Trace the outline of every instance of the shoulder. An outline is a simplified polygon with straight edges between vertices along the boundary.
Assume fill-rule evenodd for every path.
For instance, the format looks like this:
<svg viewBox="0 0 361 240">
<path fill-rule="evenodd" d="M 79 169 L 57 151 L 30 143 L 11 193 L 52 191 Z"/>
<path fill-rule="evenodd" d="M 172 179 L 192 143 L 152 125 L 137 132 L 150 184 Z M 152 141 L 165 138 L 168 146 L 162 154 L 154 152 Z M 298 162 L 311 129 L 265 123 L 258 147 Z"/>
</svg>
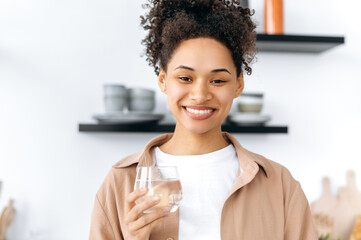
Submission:
<svg viewBox="0 0 361 240">
<path fill-rule="evenodd" d="M 259 164 L 260 169 L 254 180 L 256 184 L 257 183 L 261 183 L 262 189 L 267 192 L 274 197 L 276 196 L 280 197 L 280 200 L 285 204 L 285 208 L 288 208 L 291 201 L 298 198 L 298 203 L 300 206 L 304 206 L 308 204 L 300 183 L 293 177 L 290 171 L 286 167 L 281 164 L 271 160 L 259 154 L 251 152 L 247 150 L 247 151 L 255 160 Z M 263 171 L 267 174 L 259 174 Z"/>
<path fill-rule="evenodd" d="M 247 150 L 247 152 L 260 164 L 261 163 L 265 166 L 267 166 L 267 170 L 268 176 L 263 178 L 264 174 L 257 174 L 256 181 L 261 182 L 264 184 L 262 189 L 264 194 L 268 194 L 272 207 L 279 210 L 278 212 L 283 212 L 284 217 L 285 239 L 316 239 L 317 234 L 315 233 L 315 229 L 312 222 L 312 216 L 309 208 L 308 201 L 303 191 L 300 183 L 293 177 L 291 173 L 286 167 L 259 154 L 254 153 Z M 266 195 L 262 195 L 264 199 Z"/>
<path fill-rule="evenodd" d="M 113 165 L 106 176 L 100 188 L 97 192 L 98 196 L 107 196 L 112 195 L 125 194 L 132 191 L 134 184 L 136 172 L 136 169 L 140 153 L 136 153 L 125 157 Z"/>
<path fill-rule="evenodd" d="M 246 168 L 250 166 L 253 170 L 257 164 L 263 174 L 268 179 L 275 179 L 284 178 L 287 180 L 292 180 L 293 178 L 288 169 L 282 165 L 267 158 L 262 155 L 255 153 L 244 148 L 238 141 L 235 137 L 225 131 L 223 134 L 225 138 L 233 144 L 240 160 L 240 163 L 243 162 L 242 167 Z"/>
<path fill-rule="evenodd" d="M 294 186 L 298 184 L 298 183 L 294 178 L 291 173 L 286 167 L 281 164 L 267 158 L 262 155 L 246 150 L 255 160 L 260 167 L 266 174 L 269 179 L 269 180 L 283 183 L 283 185 L 292 185 Z"/>
<path fill-rule="evenodd" d="M 130 167 L 130 166 L 135 165 L 139 162 L 139 157 L 140 159 L 141 153 L 139 152 L 127 156 L 122 159 L 114 164 L 112 167 L 114 169 L 118 169 Z"/>
</svg>

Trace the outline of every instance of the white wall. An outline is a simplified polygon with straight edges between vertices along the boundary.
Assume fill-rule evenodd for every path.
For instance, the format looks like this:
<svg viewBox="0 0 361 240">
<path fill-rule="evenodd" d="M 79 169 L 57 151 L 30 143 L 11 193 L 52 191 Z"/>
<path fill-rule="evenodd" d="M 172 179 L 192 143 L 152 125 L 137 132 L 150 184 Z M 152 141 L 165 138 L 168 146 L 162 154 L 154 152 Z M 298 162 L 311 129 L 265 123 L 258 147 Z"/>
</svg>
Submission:
<svg viewBox="0 0 361 240">
<path fill-rule="evenodd" d="M 35 0 L 1 0 L 0 5 L 0 179 L 5 183 L 0 200 L 0 208 L 6 204 L 9 198 L 15 198 L 17 215 L 8 233 L 8 240 L 60 240 L 87 239 L 94 196 L 111 165 L 127 154 L 141 150 L 146 142 L 158 134 L 104 133 L 79 133 L 76 126 L 80 122 L 89 122 L 92 114 L 103 112 L 102 97 L 102 84 L 107 83 L 123 83 L 129 86 L 144 86 L 157 89 L 154 72 L 140 56 L 143 48 L 140 43 L 144 33 L 139 26 L 139 15 L 143 12 L 139 1 L 95 1 L 67 0 L 57 1 Z M 361 20 L 359 1 L 313 0 L 297 1 L 285 0 L 285 32 L 297 34 L 342 35 L 346 36 L 346 44 L 321 54 L 294 54 L 260 53 L 252 76 L 246 78 L 246 90 L 265 91 L 265 105 L 263 113 L 271 115 L 273 124 L 288 124 L 290 134 L 235 134 L 243 146 L 268 157 L 285 165 L 301 183 L 306 194 L 310 201 L 317 199 L 321 191 L 320 183 L 323 176 L 330 176 L 335 190 L 345 184 L 345 174 L 348 169 L 354 169 L 358 177 L 357 182 L 361 187 L 361 158 L 359 152 L 361 129 L 361 81 L 360 77 L 361 55 L 359 24 Z M 259 23 L 258 31 L 262 31 L 263 0 L 251 0 L 251 6 L 257 10 L 255 18 Z M 165 97 L 158 93 L 159 104 L 157 111 L 165 111 Z"/>
</svg>

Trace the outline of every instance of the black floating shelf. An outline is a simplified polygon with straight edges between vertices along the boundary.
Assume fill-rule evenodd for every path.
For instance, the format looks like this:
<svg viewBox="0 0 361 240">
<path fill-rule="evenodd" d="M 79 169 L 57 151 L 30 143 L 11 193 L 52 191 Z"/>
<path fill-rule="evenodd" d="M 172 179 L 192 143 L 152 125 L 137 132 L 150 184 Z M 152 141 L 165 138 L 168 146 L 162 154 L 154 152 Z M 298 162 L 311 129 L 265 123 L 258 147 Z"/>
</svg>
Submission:
<svg viewBox="0 0 361 240">
<path fill-rule="evenodd" d="M 256 45 L 259 51 L 280 52 L 295 52 L 316 53 L 320 53 L 342 44 L 345 42 L 345 38 L 341 36 L 316 36 L 294 35 L 288 35 L 284 34 L 280 35 L 264 34 L 257 34 L 257 38 Z"/>
<path fill-rule="evenodd" d="M 113 124 L 83 123 L 79 123 L 79 132 L 173 132 L 175 126 L 171 124 Z M 227 124 L 222 126 L 222 130 L 227 132 L 234 133 L 288 133 L 288 126 L 269 126 L 265 125 L 257 126 L 240 126 Z"/>
</svg>

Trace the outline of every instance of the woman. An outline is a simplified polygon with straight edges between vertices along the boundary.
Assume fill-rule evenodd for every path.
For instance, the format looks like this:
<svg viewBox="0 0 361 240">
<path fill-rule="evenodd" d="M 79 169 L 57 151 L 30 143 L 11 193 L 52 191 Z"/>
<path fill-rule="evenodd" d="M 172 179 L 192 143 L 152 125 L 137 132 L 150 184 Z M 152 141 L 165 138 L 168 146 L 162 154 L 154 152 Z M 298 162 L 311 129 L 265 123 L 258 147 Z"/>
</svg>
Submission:
<svg viewBox="0 0 361 240">
<path fill-rule="evenodd" d="M 173 134 L 164 134 L 150 141 L 143 152 L 129 156 L 115 164 L 106 178 L 96 196 L 91 225 L 90 239 L 169 239 L 230 239 L 260 240 L 277 239 L 298 239 L 306 240 L 317 239 L 307 200 L 299 184 L 284 167 L 260 155 L 247 151 L 229 134 L 221 131 L 221 124 L 229 112 L 234 98 L 239 97 L 244 87 L 243 76 L 244 70 L 250 75 L 252 70 L 250 66 L 255 50 L 255 26 L 250 18 L 250 10 L 239 7 L 235 2 L 211 0 L 151 0 L 147 6 L 151 10 L 142 20 L 143 27 L 150 32 L 143 42 L 146 46 L 147 60 L 155 68 L 160 89 L 167 95 L 169 107 L 176 119 L 176 126 Z M 137 166 L 151 166 L 154 160 L 159 165 L 174 165 L 178 167 L 183 190 L 183 199 L 178 211 L 171 214 L 167 208 L 150 213 L 142 214 L 144 210 L 151 208 L 159 202 L 158 198 L 149 198 L 136 206 L 135 200 L 147 194 L 147 189 L 133 190 Z"/>
</svg>

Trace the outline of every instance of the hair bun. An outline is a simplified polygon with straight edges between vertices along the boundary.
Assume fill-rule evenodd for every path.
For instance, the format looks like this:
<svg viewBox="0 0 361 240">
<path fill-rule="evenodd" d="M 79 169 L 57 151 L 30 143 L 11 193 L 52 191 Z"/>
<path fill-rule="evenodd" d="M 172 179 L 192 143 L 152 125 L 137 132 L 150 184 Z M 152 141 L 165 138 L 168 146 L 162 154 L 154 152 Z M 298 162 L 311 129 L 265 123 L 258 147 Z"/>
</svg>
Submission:
<svg viewBox="0 0 361 240">
<path fill-rule="evenodd" d="M 253 60 L 256 50 L 255 43 L 256 37 L 255 26 L 250 17 L 252 14 L 248 8 L 241 8 L 239 0 L 148 0 L 148 3 L 142 6 L 150 11 L 141 18 L 141 24 L 148 34 L 142 42 L 146 47 L 146 56 L 150 66 L 153 66 L 157 76 L 159 73 L 159 66 L 166 70 L 168 62 L 173 52 L 181 41 L 193 38 L 202 37 L 208 37 L 213 38 L 224 44 L 231 51 L 238 75 L 244 69 L 249 75 L 253 71 L 249 65 Z"/>
</svg>

